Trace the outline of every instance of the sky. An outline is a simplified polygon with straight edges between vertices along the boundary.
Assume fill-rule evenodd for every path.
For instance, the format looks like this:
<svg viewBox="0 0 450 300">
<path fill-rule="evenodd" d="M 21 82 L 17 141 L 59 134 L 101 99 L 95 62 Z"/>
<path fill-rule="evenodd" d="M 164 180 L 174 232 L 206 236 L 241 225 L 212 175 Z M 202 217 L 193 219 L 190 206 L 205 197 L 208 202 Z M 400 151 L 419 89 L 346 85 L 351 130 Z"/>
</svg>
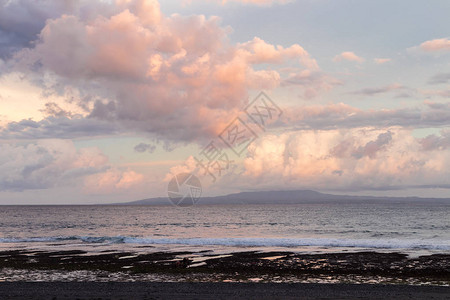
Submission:
<svg viewBox="0 0 450 300">
<path fill-rule="evenodd" d="M 119 202 L 166 196 L 168 183 L 176 174 L 193 173 L 200 179 L 204 195 L 212 196 L 245 191 L 309 189 L 329 193 L 356 195 L 450 197 L 450 1 L 277 0 L 115 0 L 0 0 L 0 204 L 77 204 Z"/>
</svg>

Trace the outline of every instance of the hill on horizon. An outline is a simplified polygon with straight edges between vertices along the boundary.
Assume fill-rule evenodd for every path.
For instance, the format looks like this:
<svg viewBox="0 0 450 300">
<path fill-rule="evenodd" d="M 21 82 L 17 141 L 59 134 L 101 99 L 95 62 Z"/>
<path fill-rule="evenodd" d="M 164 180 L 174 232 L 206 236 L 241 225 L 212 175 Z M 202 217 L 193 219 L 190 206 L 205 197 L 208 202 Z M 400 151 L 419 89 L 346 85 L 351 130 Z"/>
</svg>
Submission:
<svg viewBox="0 0 450 300">
<path fill-rule="evenodd" d="M 366 196 L 361 196 L 339 195 L 323 193 L 311 190 L 290 190 L 286 191 L 266 191 L 244 192 L 229 194 L 220 196 L 206 197 L 202 197 L 198 200 L 197 205 L 209 205 L 232 204 L 292 204 L 315 203 L 321 203 L 340 202 L 344 203 L 363 202 L 373 201 L 380 202 L 416 202 L 429 201 L 434 203 L 439 202 L 445 203 L 450 202 L 450 198 L 433 198 L 411 197 L 388 197 Z M 112 205 L 171 205 L 169 197 L 157 197 L 134 201 L 118 203 L 112 203 Z"/>
</svg>

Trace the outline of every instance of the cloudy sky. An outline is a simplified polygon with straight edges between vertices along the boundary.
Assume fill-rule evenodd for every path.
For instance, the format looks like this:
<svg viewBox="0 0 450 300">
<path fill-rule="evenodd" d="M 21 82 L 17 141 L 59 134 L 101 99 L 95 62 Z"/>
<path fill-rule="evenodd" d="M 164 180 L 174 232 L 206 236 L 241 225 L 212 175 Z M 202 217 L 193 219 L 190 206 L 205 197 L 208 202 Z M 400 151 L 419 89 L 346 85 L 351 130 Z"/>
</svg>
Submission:
<svg viewBox="0 0 450 300">
<path fill-rule="evenodd" d="M 262 0 L 103 0 L 0 0 L 0 204 L 51 203 L 97 203 L 134 200 L 167 195 L 167 185 L 173 175 L 182 172 L 195 172 L 202 182 L 204 196 L 256 190 L 307 189 L 346 194 L 450 197 L 450 1 Z"/>
</svg>

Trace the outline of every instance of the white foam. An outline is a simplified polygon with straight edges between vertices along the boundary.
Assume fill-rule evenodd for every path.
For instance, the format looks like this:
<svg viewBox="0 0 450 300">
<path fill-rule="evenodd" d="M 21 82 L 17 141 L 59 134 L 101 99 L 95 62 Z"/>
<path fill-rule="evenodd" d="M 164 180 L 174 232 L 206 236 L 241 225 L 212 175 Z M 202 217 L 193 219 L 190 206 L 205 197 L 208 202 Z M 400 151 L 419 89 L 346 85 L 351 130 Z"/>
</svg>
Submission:
<svg viewBox="0 0 450 300">
<path fill-rule="evenodd" d="M 206 238 L 170 239 L 164 238 L 160 239 L 148 238 L 125 238 L 124 243 L 147 244 L 174 244 L 198 246 L 207 245 L 236 246 L 234 247 L 298 247 L 302 246 L 341 247 L 374 248 L 401 249 L 425 249 L 450 250 L 450 241 L 418 240 L 377 239 L 350 239 L 316 238 Z"/>
<path fill-rule="evenodd" d="M 154 238 L 150 237 L 146 238 L 134 237 L 112 236 L 108 237 L 76 236 L 57 236 L 55 237 L 8 238 L 0 238 L 0 243 L 22 243 L 74 241 L 78 240 L 84 243 L 96 243 L 117 244 L 121 243 L 150 245 L 155 244 L 180 245 L 201 246 L 212 245 L 239 247 L 302 247 L 306 246 L 325 247 L 341 247 L 379 249 L 421 249 L 450 251 L 450 240 L 433 240 L 427 239 L 419 240 L 379 239 L 354 239 L 332 238 Z"/>
</svg>

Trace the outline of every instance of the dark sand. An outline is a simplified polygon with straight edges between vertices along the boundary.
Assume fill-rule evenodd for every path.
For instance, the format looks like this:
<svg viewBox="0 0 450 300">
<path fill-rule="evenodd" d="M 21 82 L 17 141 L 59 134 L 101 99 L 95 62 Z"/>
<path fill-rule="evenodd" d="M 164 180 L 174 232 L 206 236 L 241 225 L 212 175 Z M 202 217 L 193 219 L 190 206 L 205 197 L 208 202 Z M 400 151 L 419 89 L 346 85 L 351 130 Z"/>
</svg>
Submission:
<svg viewBox="0 0 450 300">
<path fill-rule="evenodd" d="M 6 281 L 68 281 L 53 277 L 26 276 L 41 272 L 47 274 L 57 270 L 66 272 L 83 271 L 108 273 L 102 277 L 113 278 L 117 281 L 166 281 L 237 282 L 271 282 L 324 283 L 323 278 L 329 283 L 379 283 L 450 285 L 450 255 L 446 254 L 429 255 L 413 258 L 401 253 L 387 253 L 367 252 L 345 253 L 303 254 L 288 252 L 242 252 L 219 256 L 210 253 L 172 252 L 159 252 L 138 254 L 121 252 L 89 254 L 82 251 L 60 251 L 54 252 L 32 251 L 0 251 L 0 279 Z M 169 276 L 175 279 L 149 280 L 138 279 L 147 274 L 160 277 Z M 21 270 L 27 272 L 18 277 L 11 276 L 10 270 Z M 81 278 L 77 281 L 103 281 L 88 279 Z M 314 278 L 322 280 L 314 282 Z"/>
<path fill-rule="evenodd" d="M 103 283 L 87 282 L 83 283 L 71 282 L 55 282 L 51 283 L 43 282 L 38 283 L 22 282 L 6 282 L 0 284 L 0 299 L 128 299 L 254 299 L 450 299 L 450 287 L 422 286 L 394 285 L 376 285 L 362 284 L 358 285 L 336 284 L 310 284 L 240 283 L 145 283 L 141 282 L 131 283 Z"/>
<path fill-rule="evenodd" d="M 202 253 L 180 252 L 162 252 L 138 254 L 121 252 L 90 254 L 83 251 L 49 251 L 0 251 L 0 281 L 0 299 L 219 299 L 419 299 L 450 299 L 450 255 L 446 254 L 424 256 L 412 258 L 400 253 L 357 252 L 353 253 L 304 254 L 288 252 L 242 252 L 219 256 L 206 252 Z"/>
</svg>

